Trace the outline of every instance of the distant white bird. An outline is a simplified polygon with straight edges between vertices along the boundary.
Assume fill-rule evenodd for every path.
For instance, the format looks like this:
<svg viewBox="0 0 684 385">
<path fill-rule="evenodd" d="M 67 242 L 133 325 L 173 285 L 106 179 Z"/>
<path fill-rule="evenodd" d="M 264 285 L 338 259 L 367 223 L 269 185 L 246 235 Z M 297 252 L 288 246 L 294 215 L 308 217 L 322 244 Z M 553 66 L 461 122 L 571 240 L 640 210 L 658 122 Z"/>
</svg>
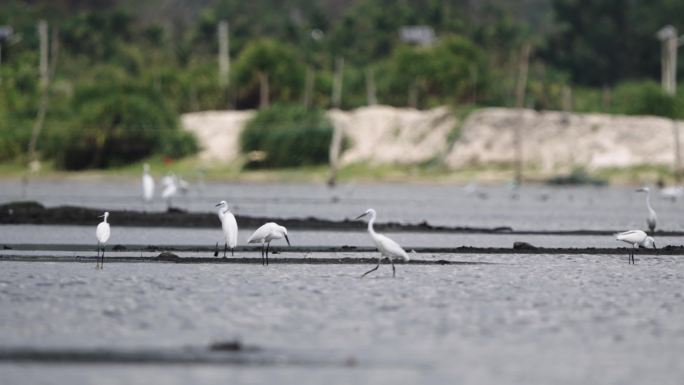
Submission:
<svg viewBox="0 0 684 385">
<path fill-rule="evenodd" d="M 268 265 L 268 253 L 271 241 L 273 240 L 285 238 L 287 242 L 288 246 L 290 246 L 290 242 L 288 236 L 286 228 L 273 222 L 270 222 L 263 225 L 254 232 L 247 241 L 247 243 L 262 243 L 262 264 Z M 265 245 L 265 251 L 263 250 Z"/>
<path fill-rule="evenodd" d="M 147 208 L 147 204 L 151 202 L 154 195 L 154 181 L 153 177 L 149 173 L 150 169 L 149 164 L 145 163 L 143 168 L 142 185 L 142 192 L 143 200 L 145 204 L 145 208 Z"/>
<path fill-rule="evenodd" d="M 98 241 L 97 250 L 98 256 L 97 254 L 98 261 L 97 259 L 96 269 L 98 268 L 103 269 L 104 259 L 105 245 L 108 240 L 110 236 L 110 226 L 107 222 L 107 220 L 110 212 L 106 212 L 100 216 L 104 218 L 102 222 L 98 224 L 96 231 L 96 236 Z M 102 248 L 102 252 L 100 257 L 100 247 Z"/>
<path fill-rule="evenodd" d="M 647 219 L 647 223 L 651 234 L 653 234 L 656 227 L 657 217 L 656 213 L 652 207 L 650 201 L 650 187 L 643 187 L 636 190 L 638 192 L 646 192 L 646 202 L 647 208 L 649 213 Z"/>
<path fill-rule="evenodd" d="M 215 206 L 220 207 L 218 211 L 218 216 L 220 220 L 222 225 L 222 229 L 224 236 L 225 240 L 224 253 L 224 259 L 226 256 L 228 246 L 231 250 L 231 256 L 234 255 L 233 251 L 237 244 L 238 227 L 236 220 L 234 216 L 229 210 L 227 202 L 223 200 Z M 218 252 L 214 254 L 217 256 Z"/>
<path fill-rule="evenodd" d="M 674 202 L 684 194 L 684 187 L 680 186 L 669 186 L 667 187 L 663 187 L 659 192 L 662 198 L 670 200 Z"/>
<path fill-rule="evenodd" d="M 630 258 L 629 260 L 631 264 L 634 264 L 634 250 L 640 247 L 657 249 L 654 239 L 641 230 L 631 230 L 616 234 L 616 240 L 625 242 L 630 244 L 634 247 L 630 252 Z"/>
<path fill-rule="evenodd" d="M 404 262 L 409 262 L 409 257 L 400 245 L 391 239 L 375 232 L 373 227 L 376 216 L 376 211 L 371 208 L 356 218 L 354 220 L 358 220 L 370 214 L 370 219 L 368 223 L 368 232 L 370 235 L 378 250 L 381 254 L 378 259 L 378 263 L 376 267 L 364 273 L 361 277 L 363 277 L 379 268 L 383 256 L 387 256 L 392 265 L 393 277 L 395 276 L 395 266 L 392 258 L 403 258 Z"/>
<path fill-rule="evenodd" d="M 175 175 L 169 174 L 162 178 L 161 182 L 164 187 L 161 196 L 167 203 L 167 209 L 170 209 L 172 204 L 172 198 L 177 194 L 178 190 L 177 183 L 176 185 Z"/>
</svg>

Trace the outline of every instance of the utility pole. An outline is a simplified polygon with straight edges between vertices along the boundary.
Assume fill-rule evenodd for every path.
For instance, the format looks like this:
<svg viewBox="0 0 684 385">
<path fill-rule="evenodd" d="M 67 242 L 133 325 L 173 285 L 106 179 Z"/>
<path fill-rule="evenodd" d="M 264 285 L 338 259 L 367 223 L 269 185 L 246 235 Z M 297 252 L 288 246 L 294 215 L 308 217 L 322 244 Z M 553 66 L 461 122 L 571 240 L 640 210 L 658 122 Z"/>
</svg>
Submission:
<svg viewBox="0 0 684 385">
<path fill-rule="evenodd" d="M 376 105 L 377 103 L 376 88 L 374 76 L 374 71 L 372 68 L 368 67 L 365 72 L 366 83 L 367 101 L 367 105 Z"/>
<path fill-rule="evenodd" d="M 339 124 L 334 125 L 332 138 L 329 150 L 330 174 L 328 181 L 328 186 L 333 187 L 336 183 L 337 173 L 339 166 L 339 159 L 343 138 L 343 133 L 341 125 Z M 338 57 L 335 62 L 335 71 L 332 98 L 332 103 L 333 107 L 339 109 L 341 105 L 341 98 L 343 78 L 344 61 L 344 57 Z"/>
<path fill-rule="evenodd" d="M 219 48 L 218 58 L 219 66 L 219 83 L 222 88 L 227 88 L 229 81 L 230 60 L 229 55 L 229 23 L 225 20 L 220 20 L 217 31 L 218 36 Z"/>
<path fill-rule="evenodd" d="M 341 104 L 341 100 L 343 83 L 344 59 L 343 57 L 337 57 L 335 61 L 335 72 L 333 86 L 332 95 L 331 100 L 333 108 L 340 108 Z"/>
<path fill-rule="evenodd" d="M 515 181 L 518 186 L 522 183 L 523 156 L 522 151 L 522 134 L 521 130 L 522 118 L 525 96 L 525 91 L 527 82 L 529 63 L 529 59 L 531 51 L 530 43 L 526 43 L 522 46 L 519 64 L 519 73 L 516 86 L 516 107 L 518 108 L 521 115 L 520 123 L 515 126 L 514 137 L 515 163 Z"/>
<path fill-rule="evenodd" d="M 665 92 L 669 95 L 674 97 L 676 92 L 677 49 L 680 45 L 684 44 L 684 35 L 678 37 L 678 33 L 675 27 L 671 25 L 666 25 L 656 33 L 657 38 L 661 41 L 661 84 Z M 677 121 L 673 118 L 673 133 L 675 157 L 674 173 L 676 182 L 680 183 L 682 178 L 681 161 L 680 136 Z"/>
</svg>

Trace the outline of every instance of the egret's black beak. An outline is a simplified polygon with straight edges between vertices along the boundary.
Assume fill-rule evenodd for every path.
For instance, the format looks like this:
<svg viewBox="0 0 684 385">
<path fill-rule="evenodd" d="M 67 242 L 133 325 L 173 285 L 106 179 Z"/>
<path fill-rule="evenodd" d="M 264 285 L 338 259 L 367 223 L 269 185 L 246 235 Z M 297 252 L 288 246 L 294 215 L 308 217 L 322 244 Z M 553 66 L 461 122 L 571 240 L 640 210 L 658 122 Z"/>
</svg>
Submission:
<svg viewBox="0 0 684 385">
<path fill-rule="evenodd" d="M 223 204 L 219 203 L 215 205 L 217 207 L 222 205 Z"/>
<path fill-rule="evenodd" d="M 353 220 L 358 220 L 362 218 L 367 214 L 365 213 L 364 213 L 360 215 Z"/>
<path fill-rule="evenodd" d="M 288 246 L 291 246 L 290 243 L 288 236 L 286 234 L 284 235 L 287 242 Z"/>
</svg>

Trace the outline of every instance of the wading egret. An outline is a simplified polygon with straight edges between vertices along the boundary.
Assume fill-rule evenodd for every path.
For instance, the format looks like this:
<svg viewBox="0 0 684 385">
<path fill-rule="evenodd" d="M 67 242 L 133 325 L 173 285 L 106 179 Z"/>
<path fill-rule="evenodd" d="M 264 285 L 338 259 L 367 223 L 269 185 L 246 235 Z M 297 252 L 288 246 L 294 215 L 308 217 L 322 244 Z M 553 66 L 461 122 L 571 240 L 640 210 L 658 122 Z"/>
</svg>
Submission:
<svg viewBox="0 0 684 385">
<path fill-rule="evenodd" d="M 651 234 L 653 234 L 656 227 L 657 217 L 656 213 L 652 207 L 650 201 L 650 187 L 643 187 L 636 190 L 638 192 L 646 192 L 646 202 L 647 208 L 649 213 L 647 219 L 647 223 Z"/>
<path fill-rule="evenodd" d="M 104 259 L 105 246 L 110 236 L 110 226 L 107 222 L 109 212 L 105 212 L 103 215 L 99 216 L 104 218 L 102 222 L 98 224 L 96 231 L 96 236 L 98 241 L 97 250 L 98 255 L 97 256 L 98 260 L 97 261 L 96 268 L 103 269 Z M 102 248 L 102 252 L 100 257 L 100 247 Z"/>
<path fill-rule="evenodd" d="M 680 186 L 667 186 L 669 187 L 665 187 L 661 188 L 659 192 L 662 198 L 667 199 L 673 202 L 676 202 L 678 198 L 680 198 L 684 193 L 684 187 Z"/>
<path fill-rule="evenodd" d="M 356 218 L 354 219 L 357 220 L 369 215 L 370 219 L 368 223 L 368 232 L 381 255 L 378 259 L 378 263 L 376 267 L 364 273 L 361 277 L 363 277 L 379 268 L 383 256 L 387 256 L 392 265 L 393 277 L 395 276 L 395 266 L 392 258 L 402 258 L 406 262 L 410 261 L 407 254 L 400 245 L 391 239 L 375 232 L 373 227 L 376 216 L 376 212 L 373 208 L 368 210 Z"/>
<path fill-rule="evenodd" d="M 154 181 L 153 177 L 149 174 L 150 168 L 146 162 L 143 169 L 142 184 L 142 194 L 144 203 L 146 208 L 151 201 L 153 197 L 154 193 Z"/>
<path fill-rule="evenodd" d="M 271 241 L 273 240 L 285 238 L 287 242 L 288 246 L 290 246 L 290 242 L 288 236 L 286 228 L 273 222 L 270 222 L 263 225 L 256 230 L 247 241 L 247 243 L 262 243 L 262 265 L 268 265 L 268 253 Z"/>
<path fill-rule="evenodd" d="M 630 244 L 634 247 L 630 252 L 630 256 L 629 261 L 631 264 L 635 264 L 634 257 L 634 250 L 640 247 L 645 248 L 650 248 L 657 249 L 653 238 L 647 235 L 644 231 L 640 230 L 632 230 L 616 234 L 616 240 L 625 242 Z"/>
<path fill-rule="evenodd" d="M 224 258 L 226 257 L 227 249 L 229 246 L 231 250 L 231 256 L 234 255 L 233 251 L 237 244 L 238 227 L 236 220 L 234 216 L 229 210 L 228 205 L 226 201 L 222 201 L 215 206 L 219 207 L 218 214 L 219 219 L 220 219 L 225 240 L 224 253 Z M 217 256 L 219 252 L 215 252 L 215 256 Z"/>
<path fill-rule="evenodd" d="M 166 201 L 167 205 L 167 209 L 170 209 L 172 204 L 171 199 L 176 195 L 178 190 L 177 185 L 175 179 L 175 175 L 169 174 L 162 178 L 161 182 L 165 189 L 162 192 L 161 197 Z"/>
</svg>

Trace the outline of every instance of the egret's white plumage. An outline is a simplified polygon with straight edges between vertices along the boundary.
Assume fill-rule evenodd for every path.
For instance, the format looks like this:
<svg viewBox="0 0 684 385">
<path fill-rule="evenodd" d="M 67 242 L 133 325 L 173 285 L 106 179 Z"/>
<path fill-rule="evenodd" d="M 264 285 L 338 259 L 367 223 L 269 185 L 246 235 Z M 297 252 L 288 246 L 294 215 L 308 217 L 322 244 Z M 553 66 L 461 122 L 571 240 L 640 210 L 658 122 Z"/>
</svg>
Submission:
<svg viewBox="0 0 684 385">
<path fill-rule="evenodd" d="M 650 200 L 650 187 L 643 187 L 635 191 L 640 192 L 646 192 L 646 203 L 648 211 L 647 224 L 649 228 L 651 234 L 653 234 L 656 227 L 657 221 L 657 216 L 655 211 L 651 205 Z"/>
<path fill-rule="evenodd" d="M 142 182 L 142 193 L 145 204 L 150 203 L 154 195 L 154 181 L 153 177 L 149 174 L 150 166 L 145 162 L 143 171 Z"/>
<path fill-rule="evenodd" d="M 167 203 L 167 208 L 170 208 L 172 203 L 171 202 L 172 198 L 177 194 L 178 190 L 177 183 L 176 185 L 175 175 L 169 174 L 162 178 L 161 182 L 164 187 L 161 196 Z"/>
<path fill-rule="evenodd" d="M 262 243 L 262 263 L 266 265 L 268 264 L 268 253 L 271 241 L 284 238 L 285 238 L 289 247 L 290 243 L 286 228 L 273 222 L 268 222 L 260 227 L 251 235 L 247 241 L 247 243 Z M 265 254 L 264 251 L 264 245 L 265 247 Z"/>
<path fill-rule="evenodd" d="M 378 269 L 383 256 L 387 257 L 391 262 L 393 271 L 393 276 L 395 276 L 395 268 L 393 260 L 395 258 L 402 258 L 405 262 L 409 262 L 409 256 L 398 243 L 385 236 L 375 232 L 373 226 L 377 215 L 375 209 L 369 209 L 363 214 L 356 218 L 357 220 L 365 216 L 370 215 L 370 219 L 368 223 L 368 232 L 381 255 L 378 259 L 378 265 L 374 268 L 362 275 L 362 277 L 373 271 Z"/>
<path fill-rule="evenodd" d="M 227 248 L 230 247 L 231 251 L 231 255 L 233 255 L 233 251 L 237 244 L 238 228 L 236 220 L 233 214 L 229 210 L 228 205 L 226 201 L 222 201 L 215 206 L 219 206 L 218 215 L 219 219 L 220 219 L 225 240 L 224 257 L 226 257 Z"/>
<path fill-rule="evenodd" d="M 639 248 L 639 247 L 656 249 L 656 247 L 654 239 L 641 230 L 630 230 L 620 233 L 616 234 L 616 240 L 625 242 L 632 245 L 634 247 L 630 252 L 630 263 L 634 264 L 634 251 L 632 250 Z"/>
<path fill-rule="evenodd" d="M 667 187 L 661 188 L 659 192 L 662 198 L 670 200 L 673 202 L 677 201 L 684 193 L 684 187 L 680 186 L 669 186 Z"/>
<path fill-rule="evenodd" d="M 99 223 L 96 229 L 96 237 L 98 241 L 97 251 L 98 255 L 98 258 L 100 258 L 100 247 L 102 247 L 101 259 L 98 259 L 97 263 L 96 268 L 102 268 L 104 261 L 104 255 L 105 245 L 108 240 L 110 236 L 110 226 L 107 220 L 110 213 L 106 212 L 100 217 L 103 217 L 103 221 Z"/>
</svg>

